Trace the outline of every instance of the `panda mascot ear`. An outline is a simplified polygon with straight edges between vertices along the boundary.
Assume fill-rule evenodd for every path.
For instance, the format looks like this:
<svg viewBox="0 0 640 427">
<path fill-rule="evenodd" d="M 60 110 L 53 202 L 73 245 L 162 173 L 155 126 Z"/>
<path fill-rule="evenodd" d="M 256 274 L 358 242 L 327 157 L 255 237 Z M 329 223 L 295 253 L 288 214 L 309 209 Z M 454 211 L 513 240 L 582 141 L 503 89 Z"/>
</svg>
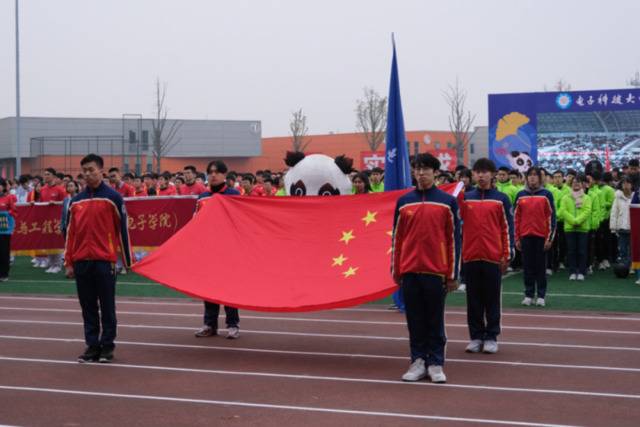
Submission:
<svg viewBox="0 0 640 427">
<path fill-rule="evenodd" d="M 520 152 L 518 151 L 512 151 L 511 154 L 512 157 L 516 157 L 520 155 Z"/>
<path fill-rule="evenodd" d="M 335 158 L 335 163 L 344 174 L 348 174 L 353 170 L 352 165 L 353 167 L 353 159 L 349 158 L 344 155 L 340 155 Z"/>
<path fill-rule="evenodd" d="M 305 158 L 305 154 L 302 152 L 295 152 L 289 151 L 286 153 L 286 157 L 284 160 L 285 164 L 290 167 L 293 167 L 298 163 Z"/>
</svg>

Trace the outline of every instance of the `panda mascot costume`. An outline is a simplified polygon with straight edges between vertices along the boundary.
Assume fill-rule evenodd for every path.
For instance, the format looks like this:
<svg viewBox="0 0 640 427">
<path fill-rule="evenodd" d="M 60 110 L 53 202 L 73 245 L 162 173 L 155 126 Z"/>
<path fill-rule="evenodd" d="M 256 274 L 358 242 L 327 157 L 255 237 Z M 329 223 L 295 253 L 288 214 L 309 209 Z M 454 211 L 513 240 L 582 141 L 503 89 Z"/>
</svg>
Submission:
<svg viewBox="0 0 640 427">
<path fill-rule="evenodd" d="M 287 196 L 319 196 L 350 195 L 352 191 L 352 184 L 348 175 L 352 170 L 353 160 L 342 155 L 334 158 L 321 154 L 306 155 L 301 152 L 287 152 L 285 163 L 289 168 L 283 179 Z"/>
</svg>

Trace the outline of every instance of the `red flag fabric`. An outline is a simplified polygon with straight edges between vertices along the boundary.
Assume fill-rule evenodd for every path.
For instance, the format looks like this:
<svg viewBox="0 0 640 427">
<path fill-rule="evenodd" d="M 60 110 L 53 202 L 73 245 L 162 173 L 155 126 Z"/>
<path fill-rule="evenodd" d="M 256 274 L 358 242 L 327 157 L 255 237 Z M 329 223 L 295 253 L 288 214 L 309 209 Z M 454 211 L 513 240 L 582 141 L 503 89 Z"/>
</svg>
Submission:
<svg viewBox="0 0 640 427">
<path fill-rule="evenodd" d="M 152 254 L 133 267 L 137 273 L 191 296 L 234 307 L 262 311 L 310 311 L 356 305 L 384 297 L 396 289 L 389 272 L 391 236 L 395 202 L 406 190 L 340 197 L 260 198 L 229 196 L 215 196 L 206 201 L 194 219 Z"/>
<path fill-rule="evenodd" d="M 640 204 L 635 204 L 630 206 L 631 243 L 632 268 L 636 270 L 640 269 Z"/>
<path fill-rule="evenodd" d="M 230 196 L 215 196 L 207 200 L 194 219 L 158 249 L 133 267 L 137 273 L 188 295 L 217 303 L 251 310 L 288 312 L 317 310 L 353 306 L 385 297 L 397 289 L 390 275 L 391 237 L 395 205 L 398 198 L 411 189 L 389 192 L 337 197 L 287 197 L 261 198 Z M 459 198 L 463 185 L 456 182 L 439 188 Z"/>
</svg>

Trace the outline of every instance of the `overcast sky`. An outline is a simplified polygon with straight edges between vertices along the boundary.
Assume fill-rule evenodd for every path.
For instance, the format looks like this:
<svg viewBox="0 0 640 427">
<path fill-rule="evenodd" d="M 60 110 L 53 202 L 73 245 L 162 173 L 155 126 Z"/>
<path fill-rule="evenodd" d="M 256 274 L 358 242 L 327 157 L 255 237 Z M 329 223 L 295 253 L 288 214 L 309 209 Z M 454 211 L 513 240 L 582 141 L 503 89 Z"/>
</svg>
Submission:
<svg viewBox="0 0 640 427">
<path fill-rule="evenodd" d="M 387 96 L 391 60 L 391 32 L 395 32 L 406 130 L 447 130 L 448 111 L 441 92 L 458 77 L 468 93 L 468 108 L 477 115 L 475 125 L 487 124 L 487 93 L 539 91 L 563 77 L 576 90 L 621 88 L 640 67 L 640 0 L 525 1 L 327 0 L 263 1 L 167 0 L 20 0 L 22 116 L 121 117 L 122 113 L 138 113 L 152 117 L 155 77 L 168 84 L 167 100 L 171 117 L 189 119 L 261 119 L 264 137 L 286 135 L 292 111 L 302 107 L 307 114 L 311 134 L 355 131 L 355 104 L 366 85 Z M 0 0 L 0 117 L 15 115 L 15 75 L 14 0 Z"/>
</svg>

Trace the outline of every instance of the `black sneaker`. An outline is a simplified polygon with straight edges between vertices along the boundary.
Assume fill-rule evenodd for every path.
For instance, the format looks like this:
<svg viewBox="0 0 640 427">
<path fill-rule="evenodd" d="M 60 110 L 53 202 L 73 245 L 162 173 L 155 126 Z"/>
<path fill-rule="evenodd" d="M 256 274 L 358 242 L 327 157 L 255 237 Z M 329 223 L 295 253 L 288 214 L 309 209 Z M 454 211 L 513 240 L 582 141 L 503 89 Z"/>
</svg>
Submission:
<svg viewBox="0 0 640 427">
<path fill-rule="evenodd" d="M 99 357 L 99 362 L 102 363 L 110 363 L 113 359 L 114 348 L 111 346 L 106 347 L 105 345 L 100 352 Z"/>
<path fill-rule="evenodd" d="M 77 361 L 80 363 L 85 363 L 98 362 L 100 358 L 100 354 L 101 352 L 100 347 L 96 346 L 88 346 L 83 354 L 78 356 Z"/>
</svg>

